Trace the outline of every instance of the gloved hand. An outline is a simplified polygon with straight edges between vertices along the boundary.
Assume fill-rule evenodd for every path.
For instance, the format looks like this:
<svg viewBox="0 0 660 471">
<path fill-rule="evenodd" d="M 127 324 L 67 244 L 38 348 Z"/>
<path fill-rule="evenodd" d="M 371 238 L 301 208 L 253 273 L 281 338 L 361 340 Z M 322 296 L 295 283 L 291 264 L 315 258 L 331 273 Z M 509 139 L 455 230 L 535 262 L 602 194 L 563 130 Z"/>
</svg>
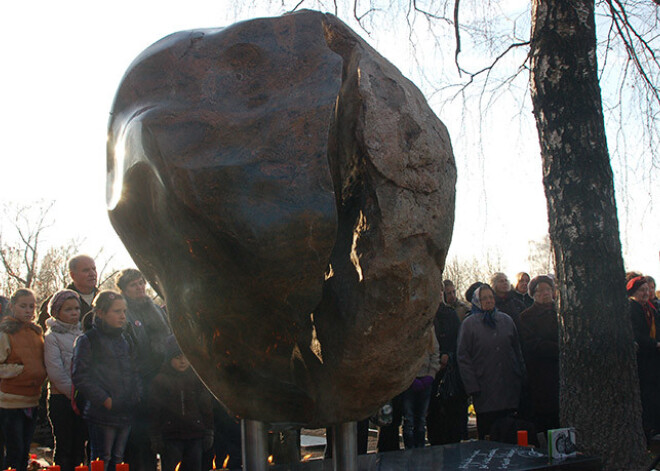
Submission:
<svg viewBox="0 0 660 471">
<path fill-rule="evenodd" d="M 420 392 L 424 390 L 424 384 L 420 378 L 415 378 L 411 386 L 411 389 L 415 392 Z"/>
<path fill-rule="evenodd" d="M 432 376 L 425 376 L 421 378 L 421 382 L 422 382 L 425 389 L 431 387 L 433 383 L 434 379 Z"/>
<path fill-rule="evenodd" d="M 152 451 L 156 454 L 162 453 L 164 449 L 164 442 L 161 435 L 153 435 L 150 437 L 151 447 Z"/>
<path fill-rule="evenodd" d="M 203 440 L 203 451 L 207 451 L 211 449 L 213 447 L 214 439 L 214 431 L 212 430 L 205 430 Z"/>
</svg>

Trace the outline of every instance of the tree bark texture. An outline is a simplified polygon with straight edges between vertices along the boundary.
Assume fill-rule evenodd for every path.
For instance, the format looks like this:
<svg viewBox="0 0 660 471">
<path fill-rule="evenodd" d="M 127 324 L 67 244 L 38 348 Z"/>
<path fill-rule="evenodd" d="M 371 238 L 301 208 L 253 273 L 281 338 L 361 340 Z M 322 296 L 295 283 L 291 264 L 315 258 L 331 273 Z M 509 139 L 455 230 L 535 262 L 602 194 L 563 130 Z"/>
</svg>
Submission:
<svg viewBox="0 0 660 471">
<path fill-rule="evenodd" d="M 534 0 L 532 10 L 531 61 L 531 93 L 542 153 L 544 186 L 547 199 L 550 233 L 555 255 L 560 292 L 560 404 L 562 425 L 576 427 L 579 448 L 585 453 L 602 457 L 606 469 L 639 469 L 645 461 L 645 439 L 642 429 L 640 399 L 632 332 L 628 311 L 612 173 L 607 147 L 597 67 L 594 0 Z"/>
</svg>

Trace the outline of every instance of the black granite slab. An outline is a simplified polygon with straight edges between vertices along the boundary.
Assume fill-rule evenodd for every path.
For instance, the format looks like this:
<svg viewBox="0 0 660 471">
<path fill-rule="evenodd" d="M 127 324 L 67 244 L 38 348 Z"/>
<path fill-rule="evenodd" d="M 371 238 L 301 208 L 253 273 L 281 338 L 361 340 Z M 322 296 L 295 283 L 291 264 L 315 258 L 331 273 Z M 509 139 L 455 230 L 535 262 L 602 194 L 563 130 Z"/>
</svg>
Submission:
<svg viewBox="0 0 660 471">
<path fill-rule="evenodd" d="M 602 469 L 599 458 L 581 456 L 560 460 L 550 460 L 547 455 L 534 449 L 490 441 L 473 441 L 464 443 L 364 455 L 358 457 L 358 471 L 394 471 L 413 470 L 417 471 L 480 470 L 514 470 L 518 471 L 529 470 L 580 470 L 589 471 Z M 277 471 L 292 469 L 307 471 L 332 471 L 332 460 L 316 460 L 293 465 L 275 465 L 270 469 Z"/>
</svg>

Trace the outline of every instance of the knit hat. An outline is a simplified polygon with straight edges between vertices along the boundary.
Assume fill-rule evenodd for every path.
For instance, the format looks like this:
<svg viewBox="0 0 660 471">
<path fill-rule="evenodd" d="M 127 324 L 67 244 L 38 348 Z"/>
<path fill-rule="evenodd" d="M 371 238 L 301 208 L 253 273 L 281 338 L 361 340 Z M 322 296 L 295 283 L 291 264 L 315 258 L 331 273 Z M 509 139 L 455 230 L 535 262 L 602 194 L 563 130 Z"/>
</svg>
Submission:
<svg viewBox="0 0 660 471">
<path fill-rule="evenodd" d="M 643 276 L 636 276 L 628 281 L 626 285 L 627 296 L 632 296 L 643 284 L 647 283 L 647 279 Z"/>
<path fill-rule="evenodd" d="M 171 359 L 183 354 L 174 335 L 169 335 L 165 340 L 165 345 L 164 349 L 165 359 L 168 363 Z"/>
<path fill-rule="evenodd" d="M 48 312 L 50 316 L 55 318 L 59 313 L 61 309 L 64 302 L 70 299 L 76 299 L 80 305 L 80 298 L 79 294 L 75 291 L 67 289 L 63 289 L 54 294 L 50 300 L 48 306 Z"/>
<path fill-rule="evenodd" d="M 554 280 L 549 276 L 545 275 L 540 275 L 533 278 L 530 282 L 528 286 L 528 291 L 530 296 L 533 297 L 539 284 L 544 283 L 548 284 L 552 288 L 553 292 L 555 288 Z"/>
</svg>

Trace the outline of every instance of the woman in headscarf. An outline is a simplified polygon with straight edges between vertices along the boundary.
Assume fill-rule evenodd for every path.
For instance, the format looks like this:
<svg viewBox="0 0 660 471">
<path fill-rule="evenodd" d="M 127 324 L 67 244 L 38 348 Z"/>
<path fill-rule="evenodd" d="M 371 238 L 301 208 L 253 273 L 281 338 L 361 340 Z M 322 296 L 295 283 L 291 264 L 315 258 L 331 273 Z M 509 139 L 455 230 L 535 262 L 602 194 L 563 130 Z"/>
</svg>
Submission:
<svg viewBox="0 0 660 471">
<path fill-rule="evenodd" d="M 483 284 L 475 290 L 472 299 L 472 312 L 462 323 L 459 335 L 457 352 L 459 369 L 466 393 L 472 397 L 476 413 L 479 438 L 483 439 L 490 434 L 491 427 L 498 419 L 506 417 L 516 411 L 518 407 L 525 368 L 516 327 L 511 317 L 497 310 L 495 306 L 495 293 L 488 284 Z"/>
<path fill-rule="evenodd" d="M 637 364 L 643 413 L 642 417 L 644 429 L 648 440 L 660 430 L 660 342 L 658 342 L 658 314 L 655 308 L 649 301 L 650 295 L 648 282 L 644 276 L 636 276 L 627 282 L 626 288 L 630 304 L 630 313 L 634 336 L 637 347 Z"/>
<path fill-rule="evenodd" d="M 521 313 L 520 328 L 524 358 L 526 363 L 531 404 L 531 417 L 538 432 L 544 432 L 550 429 L 559 428 L 559 350 L 557 312 L 553 301 L 554 283 L 550 277 L 543 275 L 533 278 L 529 284 L 529 292 L 534 300 L 534 304 Z"/>
</svg>

